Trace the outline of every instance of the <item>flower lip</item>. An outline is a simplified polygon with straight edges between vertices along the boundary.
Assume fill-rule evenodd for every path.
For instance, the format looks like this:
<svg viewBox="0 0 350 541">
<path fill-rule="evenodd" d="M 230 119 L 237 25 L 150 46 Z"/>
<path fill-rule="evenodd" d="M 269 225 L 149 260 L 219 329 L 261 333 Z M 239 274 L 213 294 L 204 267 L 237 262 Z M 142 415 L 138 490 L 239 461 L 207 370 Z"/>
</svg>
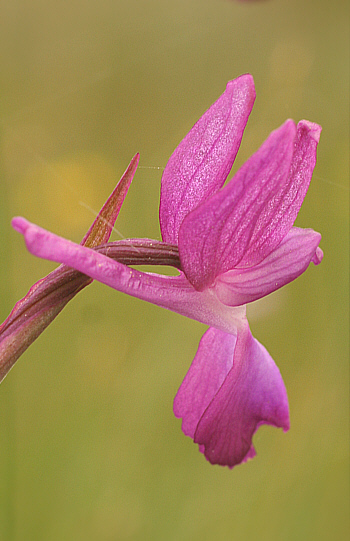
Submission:
<svg viewBox="0 0 350 541">
<path fill-rule="evenodd" d="M 174 414 L 183 419 L 182 428 L 185 434 L 193 438 L 210 463 L 233 467 L 254 457 L 256 453 L 252 441 L 253 435 L 263 423 L 289 430 L 289 412 L 287 394 L 280 372 L 265 348 L 253 338 L 247 322 L 236 336 L 211 328 L 204 334 L 193 362 L 174 400 Z"/>
</svg>

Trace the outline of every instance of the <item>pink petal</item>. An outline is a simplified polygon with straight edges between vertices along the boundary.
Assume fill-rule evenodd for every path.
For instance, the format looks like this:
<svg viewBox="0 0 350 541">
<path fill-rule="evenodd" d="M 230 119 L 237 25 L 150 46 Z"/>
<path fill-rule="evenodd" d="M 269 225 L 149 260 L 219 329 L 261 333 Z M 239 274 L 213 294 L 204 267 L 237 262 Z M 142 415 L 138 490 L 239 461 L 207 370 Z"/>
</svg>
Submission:
<svg viewBox="0 0 350 541">
<path fill-rule="evenodd" d="M 304 121 L 300 122 L 296 130 L 293 121 L 289 120 L 280 128 L 271 134 L 265 143 L 241 168 L 227 186 L 189 214 L 185 219 L 179 234 L 179 245 L 180 257 L 185 274 L 193 285 L 200 290 L 211 285 L 216 277 L 235 267 L 251 267 L 263 261 L 279 244 L 292 226 L 305 196 L 316 160 L 316 149 L 320 130 L 318 126 Z"/>
<path fill-rule="evenodd" d="M 202 322 L 229 332 L 234 332 L 237 326 L 241 324 L 242 319 L 245 315 L 245 307 L 229 307 L 221 303 L 211 291 L 199 292 L 194 289 L 182 273 L 178 276 L 166 276 L 138 271 L 84 246 L 76 244 L 51 233 L 29 222 L 23 218 L 17 217 L 12 220 L 12 225 L 16 230 L 24 235 L 27 248 L 34 255 L 50 260 L 65 264 L 117 290 Z M 131 245 L 130 249 L 138 250 Z"/>
<path fill-rule="evenodd" d="M 321 128 L 318 124 L 303 120 L 297 124 L 297 132 L 294 144 L 294 149 L 292 161 L 288 177 L 284 185 L 282 184 L 279 190 L 260 215 L 249 244 L 249 249 L 240 263 L 241 266 L 251 266 L 258 263 L 274 250 L 292 227 L 300 209 L 309 187 L 316 161 L 317 146 L 320 138 Z"/>
<path fill-rule="evenodd" d="M 176 417 L 183 419 L 182 424 L 182 429 L 185 434 L 193 439 L 200 419 L 208 406 L 217 393 L 232 367 L 233 363 L 233 359 L 236 342 L 236 335 L 230 334 L 210 328 L 203 336 L 200 342 L 197 353 L 185 378 L 180 387 L 174 400 L 174 413 Z"/>
<path fill-rule="evenodd" d="M 272 133 L 262 146 L 241 168 L 232 180 L 225 187 L 188 215 L 181 226 L 179 234 L 179 250 L 181 263 L 187 278 L 197 289 L 201 290 L 211 285 L 217 276 L 236 266 L 243 258 L 249 246 L 252 235 L 260 215 L 287 178 L 293 154 L 293 147 L 296 130 L 293 121 L 287 121 L 282 127 Z"/>
<path fill-rule="evenodd" d="M 183 417 L 183 428 L 185 433 L 191 436 L 211 463 L 232 467 L 254 457 L 255 451 L 252 442 L 253 435 L 263 423 L 289 430 L 288 400 L 284 384 L 278 368 L 264 347 L 252 337 L 247 323 L 245 328 L 240 331 L 237 338 L 214 329 L 209 329 L 202 338 L 196 355 L 189 371 L 175 399 L 174 410 L 176 416 Z"/>
<path fill-rule="evenodd" d="M 222 95 L 197 122 L 176 149 L 169 160 L 162 176 L 160 206 L 160 223 L 163 240 L 169 243 L 177 244 L 178 234 L 181 223 L 187 214 L 214 193 L 223 185 L 232 166 L 242 139 L 243 133 L 255 99 L 255 92 L 253 78 L 249 75 L 243 75 L 227 84 L 226 90 Z"/>
<path fill-rule="evenodd" d="M 220 301 L 231 306 L 236 306 L 257 300 L 280 288 L 295 279 L 305 271 L 311 261 L 318 265 L 321 261 L 323 256 L 322 250 L 318 246 L 322 236 L 311 229 L 302 229 L 293 227 L 277 248 L 258 265 L 248 268 L 237 268 L 220 275 L 215 282 L 215 291 Z"/>
</svg>

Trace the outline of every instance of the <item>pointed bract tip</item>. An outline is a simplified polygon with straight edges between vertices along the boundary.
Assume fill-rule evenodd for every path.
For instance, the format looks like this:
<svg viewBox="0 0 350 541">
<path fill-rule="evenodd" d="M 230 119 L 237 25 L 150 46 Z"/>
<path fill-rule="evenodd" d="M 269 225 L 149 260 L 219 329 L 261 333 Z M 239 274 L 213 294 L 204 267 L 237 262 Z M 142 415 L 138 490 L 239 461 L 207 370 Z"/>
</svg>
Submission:
<svg viewBox="0 0 350 541">
<path fill-rule="evenodd" d="M 113 228 L 135 173 L 139 162 L 139 153 L 135 154 L 114 190 L 103 206 L 90 228 L 82 240 L 81 244 L 91 248 L 92 247 L 108 242 Z"/>
<path fill-rule="evenodd" d="M 131 164 L 135 164 L 137 166 L 139 162 L 140 159 L 140 155 L 138 151 L 134 156 L 131 161 Z"/>
</svg>

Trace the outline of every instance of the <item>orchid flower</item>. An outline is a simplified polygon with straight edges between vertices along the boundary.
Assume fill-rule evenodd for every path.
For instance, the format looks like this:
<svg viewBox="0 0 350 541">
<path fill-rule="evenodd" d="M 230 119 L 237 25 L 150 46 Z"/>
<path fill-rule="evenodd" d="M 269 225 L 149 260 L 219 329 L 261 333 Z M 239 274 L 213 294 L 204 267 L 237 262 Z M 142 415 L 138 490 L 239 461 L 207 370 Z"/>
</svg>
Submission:
<svg viewBox="0 0 350 541">
<path fill-rule="evenodd" d="M 293 280 L 306 270 L 311 261 L 317 265 L 324 257 L 318 245 L 322 236 L 312 230 L 297 228 L 293 225 L 307 191 L 316 161 L 316 151 L 321 129 L 318 125 L 305 121 L 299 122 L 297 127 L 291 119 L 272 133 L 258 151 L 244 164 L 227 184 L 223 186 L 234 162 L 255 97 L 254 83 L 251 75 L 244 75 L 227 84 L 226 90 L 193 127 L 171 156 L 162 176 L 160 204 L 160 225 L 164 249 L 178 251 L 180 272 L 177 277 L 141 272 L 88 247 L 66 240 L 20 218 L 13 219 L 13 227 L 24 235 L 28 250 L 36 256 L 62 263 L 117 290 L 187 316 L 210 326 L 202 338 L 192 364 L 175 398 L 174 414 L 181 419 L 184 433 L 190 436 L 211 463 L 232 467 L 255 456 L 252 437 L 262 423 L 289 430 L 289 417 L 287 393 L 279 370 L 266 350 L 251 334 L 246 316 L 245 305 L 274 291 Z M 155 241 L 147 240 L 143 241 L 149 246 Z"/>
</svg>

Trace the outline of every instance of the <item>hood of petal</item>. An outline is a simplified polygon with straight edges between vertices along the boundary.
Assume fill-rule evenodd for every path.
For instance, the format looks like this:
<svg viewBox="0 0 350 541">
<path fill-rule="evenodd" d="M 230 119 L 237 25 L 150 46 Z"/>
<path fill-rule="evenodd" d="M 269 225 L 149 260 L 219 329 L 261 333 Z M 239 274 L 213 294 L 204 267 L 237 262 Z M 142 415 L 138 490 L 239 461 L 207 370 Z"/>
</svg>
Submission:
<svg viewBox="0 0 350 541">
<path fill-rule="evenodd" d="M 316 161 L 316 150 L 320 129 L 317 125 L 302 120 L 297 126 L 290 120 L 271 134 L 264 144 L 241 168 L 229 183 L 186 216 L 179 232 L 179 252 L 183 269 L 188 279 L 196 289 L 202 290 L 213 284 L 216 277 L 236 267 L 249 268 L 259 264 L 277 248 L 292 227 L 308 188 Z"/>
</svg>

